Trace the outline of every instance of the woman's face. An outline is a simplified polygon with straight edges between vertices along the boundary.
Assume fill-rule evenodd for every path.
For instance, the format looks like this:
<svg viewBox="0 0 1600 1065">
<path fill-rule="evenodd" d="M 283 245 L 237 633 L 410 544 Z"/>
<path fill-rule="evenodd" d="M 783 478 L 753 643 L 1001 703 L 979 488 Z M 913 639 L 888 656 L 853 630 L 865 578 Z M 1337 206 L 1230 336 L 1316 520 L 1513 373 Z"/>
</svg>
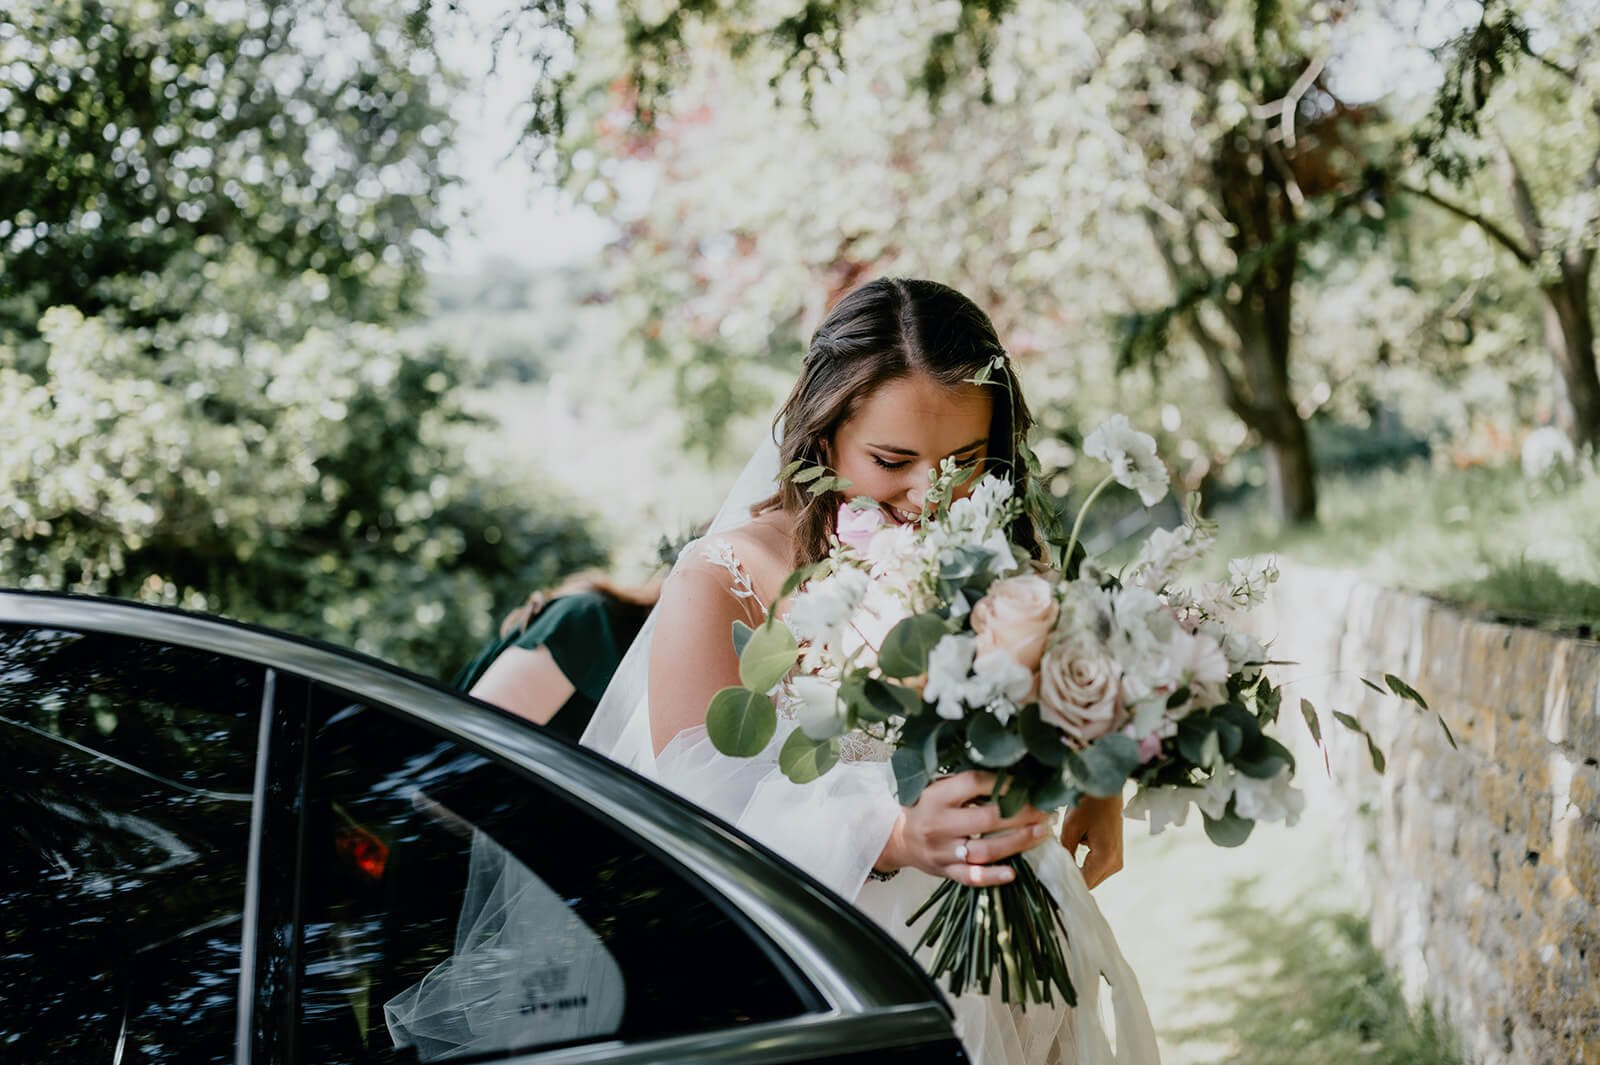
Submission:
<svg viewBox="0 0 1600 1065">
<path fill-rule="evenodd" d="M 829 461 L 837 474 L 852 483 L 843 494 L 850 499 L 863 494 L 883 504 L 888 518 L 899 523 L 914 520 L 921 510 L 931 473 L 943 459 L 953 458 L 965 465 L 979 462 L 986 457 L 993 401 L 984 388 L 966 382 L 952 389 L 920 373 L 885 383 L 874 390 L 836 432 L 828 447 Z"/>
</svg>

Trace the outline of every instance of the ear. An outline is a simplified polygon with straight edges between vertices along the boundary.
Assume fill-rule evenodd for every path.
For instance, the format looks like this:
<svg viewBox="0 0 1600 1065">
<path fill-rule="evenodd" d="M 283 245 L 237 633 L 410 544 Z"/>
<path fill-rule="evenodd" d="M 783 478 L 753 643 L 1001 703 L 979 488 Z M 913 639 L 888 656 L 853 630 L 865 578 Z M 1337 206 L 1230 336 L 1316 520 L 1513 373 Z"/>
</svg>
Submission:
<svg viewBox="0 0 1600 1065">
<path fill-rule="evenodd" d="M 816 442 L 821 464 L 833 468 L 833 454 L 832 441 L 830 437 L 822 437 Z"/>
</svg>

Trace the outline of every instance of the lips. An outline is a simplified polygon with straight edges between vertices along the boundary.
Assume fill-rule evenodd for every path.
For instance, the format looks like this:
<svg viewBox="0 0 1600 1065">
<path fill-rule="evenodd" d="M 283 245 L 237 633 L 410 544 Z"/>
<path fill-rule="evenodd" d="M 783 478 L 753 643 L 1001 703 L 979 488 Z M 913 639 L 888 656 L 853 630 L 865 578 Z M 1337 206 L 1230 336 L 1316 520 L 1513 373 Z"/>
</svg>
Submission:
<svg viewBox="0 0 1600 1065">
<path fill-rule="evenodd" d="M 890 517 L 899 524 L 915 524 L 919 519 L 919 515 L 908 514 L 891 505 L 885 504 L 884 508 Z"/>
</svg>

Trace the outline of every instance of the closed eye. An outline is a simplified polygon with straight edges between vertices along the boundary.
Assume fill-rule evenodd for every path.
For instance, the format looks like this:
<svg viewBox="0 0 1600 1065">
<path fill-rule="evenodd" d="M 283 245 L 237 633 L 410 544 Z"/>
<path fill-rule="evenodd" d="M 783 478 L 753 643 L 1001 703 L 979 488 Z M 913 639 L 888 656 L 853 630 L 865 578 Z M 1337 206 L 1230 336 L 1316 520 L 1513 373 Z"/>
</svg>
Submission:
<svg viewBox="0 0 1600 1065">
<path fill-rule="evenodd" d="M 872 458 L 875 464 L 883 469 L 892 471 L 901 469 L 907 465 L 907 461 L 889 462 L 873 454 Z"/>
</svg>

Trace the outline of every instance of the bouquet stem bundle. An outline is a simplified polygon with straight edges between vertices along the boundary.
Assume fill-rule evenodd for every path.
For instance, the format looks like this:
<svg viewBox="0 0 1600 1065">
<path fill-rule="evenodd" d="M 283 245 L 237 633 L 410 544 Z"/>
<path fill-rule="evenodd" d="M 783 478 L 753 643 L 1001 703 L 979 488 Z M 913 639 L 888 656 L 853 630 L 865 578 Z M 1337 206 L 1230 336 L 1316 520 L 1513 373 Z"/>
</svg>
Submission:
<svg viewBox="0 0 1600 1065">
<path fill-rule="evenodd" d="M 1003 860 L 1016 872 L 1013 882 L 993 887 L 972 887 L 945 880 L 907 921 L 909 927 L 932 909 L 932 917 L 915 948 L 933 947 L 934 955 L 927 969 L 936 980 L 943 978 L 952 994 L 958 995 L 972 987 L 988 995 L 997 975 L 1003 1001 L 1052 1005 L 1057 990 L 1068 1007 L 1078 1003 L 1063 949 L 1069 934 L 1056 901 L 1025 858 L 1019 855 Z"/>
</svg>

